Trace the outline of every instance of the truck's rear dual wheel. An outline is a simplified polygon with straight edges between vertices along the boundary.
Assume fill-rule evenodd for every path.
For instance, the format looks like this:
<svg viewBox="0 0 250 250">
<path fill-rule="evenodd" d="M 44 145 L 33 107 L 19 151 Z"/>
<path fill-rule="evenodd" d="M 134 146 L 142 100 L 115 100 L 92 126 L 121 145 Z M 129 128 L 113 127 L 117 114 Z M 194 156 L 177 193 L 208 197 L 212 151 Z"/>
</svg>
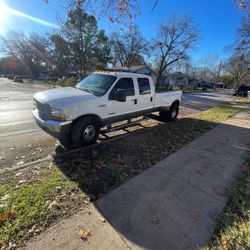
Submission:
<svg viewBox="0 0 250 250">
<path fill-rule="evenodd" d="M 177 103 L 172 105 L 171 106 L 168 111 L 163 112 L 159 112 L 160 117 L 162 121 L 166 122 L 168 121 L 172 121 L 176 120 L 177 117 L 179 112 L 179 106 Z"/>
<path fill-rule="evenodd" d="M 100 129 L 100 125 L 98 119 L 91 117 L 86 116 L 79 119 L 74 123 L 71 132 L 71 136 L 72 142 L 75 147 L 79 147 L 89 145 L 95 142 L 97 139 L 99 135 Z"/>
</svg>

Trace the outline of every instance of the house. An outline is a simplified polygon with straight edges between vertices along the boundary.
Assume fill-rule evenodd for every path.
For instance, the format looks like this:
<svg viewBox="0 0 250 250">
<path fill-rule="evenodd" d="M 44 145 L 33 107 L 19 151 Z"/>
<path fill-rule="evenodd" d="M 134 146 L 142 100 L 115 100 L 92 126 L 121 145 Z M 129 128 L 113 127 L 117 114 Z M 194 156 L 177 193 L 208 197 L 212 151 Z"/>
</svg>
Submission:
<svg viewBox="0 0 250 250">
<path fill-rule="evenodd" d="M 120 71 L 127 72 L 143 74 L 151 76 L 155 84 L 157 80 L 157 76 L 158 76 L 156 72 L 148 65 L 133 65 L 135 66 L 127 67 L 118 67 L 111 69 L 115 71 Z"/>
<path fill-rule="evenodd" d="M 204 89 L 207 88 L 213 89 L 220 88 L 227 88 L 227 85 L 223 83 L 219 82 L 210 82 L 202 81 L 198 83 L 197 86 L 197 87 L 204 88 Z"/>
<path fill-rule="evenodd" d="M 168 75 L 161 77 L 160 82 L 160 84 L 169 85 L 177 85 L 182 89 L 187 87 L 191 84 L 192 80 L 189 76 L 181 72 L 177 72 L 173 73 L 169 73 Z"/>
</svg>

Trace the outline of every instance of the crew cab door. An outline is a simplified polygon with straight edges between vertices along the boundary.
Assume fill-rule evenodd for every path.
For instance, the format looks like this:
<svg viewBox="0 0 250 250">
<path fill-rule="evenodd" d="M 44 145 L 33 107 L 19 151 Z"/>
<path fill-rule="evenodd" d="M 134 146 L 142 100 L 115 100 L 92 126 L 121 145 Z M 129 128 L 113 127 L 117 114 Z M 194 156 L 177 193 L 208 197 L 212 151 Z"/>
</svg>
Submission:
<svg viewBox="0 0 250 250">
<path fill-rule="evenodd" d="M 137 106 L 138 110 L 142 111 L 143 112 L 150 112 L 153 108 L 154 99 L 153 101 L 154 96 L 152 86 L 151 86 L 149 78 L 143 77 L 137 77 L 138 93 L 138 102 Z"/>
<path fill-rule="evenodd" d="M 129 116 L 137 110 L 137 100 L 135 92 L 135 87 L 134 83 L 133 78 L 129 77 L 123 77 L 118 80 L 111 90 L 108 95 L 107 112 L 106 116 L 108 120 L 113 122 L 118 121 L 124 119 L 129 119 Z M 112 99 L 114 95 L 117 90 L 123 90 L 126 96 L 126 100 L 123 102 Z"/>
</svg>

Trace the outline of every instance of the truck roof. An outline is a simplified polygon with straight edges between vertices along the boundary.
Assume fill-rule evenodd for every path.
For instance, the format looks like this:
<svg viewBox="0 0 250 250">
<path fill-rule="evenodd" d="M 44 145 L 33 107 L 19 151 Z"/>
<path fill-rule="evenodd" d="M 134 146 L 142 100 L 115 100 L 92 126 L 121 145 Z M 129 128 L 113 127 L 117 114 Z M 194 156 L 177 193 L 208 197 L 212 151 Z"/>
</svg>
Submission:
<svg viewBox="0 0 250 250">
<path fill-rule="evenodd" d="M 146 77 L 150 77 L 150 76 L 143 74 L 129 72 L 115 71 L 96 71 L 92 73 L 95 73 L 104 74 L 118 76 L 118 77 L 122 77 L 123 75 L 123 77 L 128 76 L 126 77 L 130 76 L 143 77 L 141 76 Z"/>
</svg>

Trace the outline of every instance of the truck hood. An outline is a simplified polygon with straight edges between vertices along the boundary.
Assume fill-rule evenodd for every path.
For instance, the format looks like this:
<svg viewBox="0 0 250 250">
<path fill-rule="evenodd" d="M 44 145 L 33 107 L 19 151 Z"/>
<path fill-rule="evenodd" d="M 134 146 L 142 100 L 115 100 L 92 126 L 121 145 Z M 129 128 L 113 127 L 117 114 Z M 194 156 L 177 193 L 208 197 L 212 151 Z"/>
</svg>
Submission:
<svg viewBox="0 0 250 250">
<path fill-rule="evenodd" d="M 85 100 L 96 98 L 97 97 L 92 94 L 75 88 L 69 87 L 60 88 L 57 88 L 44 91 L 36 93 L 34 96 L 34 98 L 51 105 L 54 106 L 59 104 L 64 106 L 66 103 L 68 104 Z"/>
</svg>

